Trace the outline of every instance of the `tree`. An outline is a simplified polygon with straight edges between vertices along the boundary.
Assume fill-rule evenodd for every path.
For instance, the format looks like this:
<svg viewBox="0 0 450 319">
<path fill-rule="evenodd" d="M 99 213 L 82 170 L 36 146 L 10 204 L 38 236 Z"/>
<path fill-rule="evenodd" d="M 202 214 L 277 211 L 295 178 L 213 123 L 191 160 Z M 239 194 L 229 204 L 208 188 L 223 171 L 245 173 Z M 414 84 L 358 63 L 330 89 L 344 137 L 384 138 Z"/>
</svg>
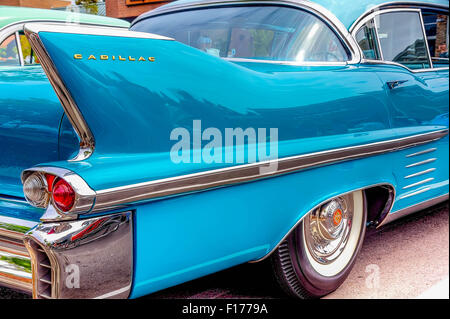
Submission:
<svg viewBox="0 0 450 319">
<path fill-rule="evenodd" d="M 94 14 L 98 14 L 98 8 L 97 4 L 98 0 L 76 0 L 75 3 L 77 5 L 81 5 L 86 11 L 86 13 Z"/>
</svg>

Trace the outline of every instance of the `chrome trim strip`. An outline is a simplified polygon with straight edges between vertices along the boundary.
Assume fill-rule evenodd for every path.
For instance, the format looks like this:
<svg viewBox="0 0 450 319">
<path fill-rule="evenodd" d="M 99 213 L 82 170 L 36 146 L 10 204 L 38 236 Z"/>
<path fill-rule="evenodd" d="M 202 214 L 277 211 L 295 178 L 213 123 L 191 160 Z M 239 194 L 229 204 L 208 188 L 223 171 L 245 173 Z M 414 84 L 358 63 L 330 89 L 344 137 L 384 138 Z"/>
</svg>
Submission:
<svg viewBox="0 0 450 319">
<path fill-rule="evenodd" d="M 332 29 L 348 49 L 351 56 L 349 61 L 346 62 L 349 64 L 356 64 L 360 62 L 362 55 L 361 50 L 355 40 L 348 31 L 346 27 L 342 23 L 335 15 L 325 8 L 318 4 L 310 1 L 302 0 L 257 0 L 253 1 L 239 0 L 208 0 L 206 1 L 199 1 L 187 3 L 174 4 L 169 7 L 160 7 L 146 13 L 135 19 L 132 23 L 131 28 L 137 23 L 142 20 L 159 15 L 175 12 L 199 8 L 204 8 L 208 7 L 232 5 L 256 5 L 260 4 L 269 5 L 277 5 L 290 6 L 299 9 L 305 10 L 317 16 L 332 28 Z M 290 61 L 278 61 L 279 64 L 286 64 Z M 265 60 L 257 60 L 261 63 L 269 63 Z M 278 62 L 270 61 L 274 63 Z"/>
<path fill-rule="evenodd" d="M 106 36 L 121 37 L 134 38 L 141 38 L 173 41 L 174 39 L 167 37 L 159 35 L 143 32 L 131 31 L 127 29 L 118 27 L 92 26 L 87 25 L 83 26 L 76 24 L 56 23 L 52 24 L 40 23 L 26 23 L 24 27 L 25 32 L 36 34 L 40 32 L 60 33 L 77 34 L 91 35 Z"/>
<path fill-rule="evenodd" d="M 346 62 L 306 62 L 284 61 L 274 61 L 262 60 L 246 58 L 229 58 L 225 57 L 221 59 L 232 62 L 260 63 L 275 64 L 281 65 L 302 66 L 345 66 L 349 64 Z"/>
<path fill-rule="evenodd" d="M 387 224 L 400 218 L 408 215 L 422 210 L 430 207 L 445 201 L 449 199 L 449 193 L 442 195 L 422 202 L 408 207 L 395 212 L 390 213 L 386 218 L 377 228 L 381 227 Z"/>
<path fill-rule="evenodd" d="M 448 129 L 439 130 L 396 139 L 311 153 L 267 161 L 234 166 L 173 177 L 94 191 L 75 173 L 68 170 L 54 167 L 37 167 L 26 170 L 22 173 L 22 180 L 30 173 L 34 171 L 47 172 L 65 178 L 69 183 L 80 182 L 76 187 L 85 193 L 84 206 L 77 206 L 76 213 L 96 212 L 156 198 L 206 190 L 219 187 L 223 187 L 299 171 L 325 165 L 396 151 L 434 141 L 448 135 Z M 52 205 L 50 205 L 41 220 L 51 221 L 55 219 L 76 218 L 75 214 L 62 215 L 57 213 Z M 277 164 L 277 168 L 269 171 L 267 167 L 272 164 Z M 93 207 L 88 207 L 93 203 Z"/>
<path fill-rule="evenodd" d="M 24 204 L 28 203 L 27 202 L 24 198 L 23 200 L 19 199 L 12 198 L 6 197 L 2 197 L 0 194 L 0 201 L 5 201 L 17 203 Z"/>
<path fill-rule="evenodd" d="M 406 179 L 407 179 L 418 176 L 432 172 L 436 170 L 436 168 L 429 168 L 431 169 L 426 169 L 426 170 L 411 174 L 404 177 Z"/>
<path fill-rule="evenodd" d="M 437 158 L 432 158 L 425 160 L 411 164 L 410 164 L 404 167 L 409 168 L 414 167 L 429 163 L 433 162 L 437 160 Z"/>
<path fill-rule="evenodd" d="M 408 193 L 398 198 L 398 200 L 399 200 L 411 197 L 417 195 L 421 194 L 430 190 L 431 190 L 431 187 L 428 187 L 421 189 L 417 191 L 410 193 Z"/>
<path fill-rule="evenodd" d="M 430 68 L 428 69 L 433 69 L 433 62 L 431 57 L 431 53 L 429 47 L 428 40 L 425 27 L 423 17 L 422 12 L 420 9 L 419 14 L 420 19 L 422 30 L 422 31 L 426 48 L 426 53 L 428 57 Z M 447 31 L 448 33 L 448 30 Z"/>
<path fill-rule="evenodd" d="M 76 25 L 91 26 L 95 27 L 96 26 L 106 26 L 104 25 L 92 23 L 68 23 L 64 21 L 66 20 L 59 20 L 37 19 L 32 19 L 30 20 L 22 20 L 16 21 L 7 25 L 0 29 L 0 43 L 9 35 L 16 31 L 21 31 L 26 23 L 36 23 L 55 24 Z M 117 28 L 121 28 L 127 30 L 129 29 L 126 27 L 114 27 Z"/>
<path fill-rule="evenodd" d="M 92 299 L 106 299 L 111 298 L 129 291 L 131 290 L 131 285 L 128 285 L 128 286 L 121 288 L 111 292 L 105 294 L 94 298 Z"/>
<path fill-rule="evenodd" d="M 81 113 L 55 67 L 48 53 L 44 47 L 39 37 L 38 33 L 34 33 L 25 28 L 25 32 L 34 51 L 38 57 L 44 70 L 60 101 L 69 120 L 80 139 L 80 149 L 78 155 L 70 161 L 79 161 L 87 159 L 93 152 L 95 148 L 95 140 L 90 129 L 84 119 Z"/>
<path fill-rule="evenodd" d="M 247 164 L 180 176 L 100 190 L 96 192 L 96 200 L 92 211 L 101 210 L 119 205 L 132 203 L 155 198 L 231 185 L 294 172 L 319 166 L 395 151 L 440 139 L 448 134 L 448 129 L 391 140 L 312 153 L 283 158 L 275 160 Z M 278 163 L 277 170 L 270 171 L 264 174 L 260 173 L 261 169 L 272 163 Z"/>
<path fill-rule="evenodd" d="M 378 26 L 377 19 L 373 18 L 373 23 L 375 30 L 375 34 L 377 38 L 376 40 L 377 42 L 377 48 L 379 55 L 379 57 L 382 59 L 380 60 L 384 60 L 384 55 L 381 46 L 381 44 L 378 30 Z M 369 19 L 366 23 L 371 20 Z M 354 36 L 356 36 L 356 31 L 355 34 Z M 364 60 L 364 57 L 363 58 Z"/>
<path fill-rule="evenodd" d="M 428 153 L 438 150 L 436 149 L 438 148 L 434 147 L 432 148 L 431 148 L 421 151 L 406 155 L 407 159 L 409 157 L 412 157 Z"/>
<path fill-rule="evenodd" d="M 435 179 L 433 178 L 427 178 L 427 179 L 417 182 L 408 185 L 403 187 L 402 189 L 407 189 L 417 186 L 424 184 L 433 180 Z"/>
<path fill-rule="evenodd" d="M 25 65 L 24 60 L 20 38 L 18 31 L 16 31 L 15 34 L 16 41 L 17 45 L 18 53 L 20 62 L 20 66 L 24 66 Z"/>
<path fill-rule="evenodd" d="M 392 190 L 391 197 L 388 201 L 390 203 L 389 207 L 385 207 L 384 210 L 386 210 L 385 216 L 388 216 L 394 204 L 395 200 L 395 188 L 392 184 L 386 183 L 379 184 L 375 184 L 356 189 L 334 196 L 325 200 L 321 202 L 315 206 L 300 218 L 290 229 L 277 244 L 272 248 L 270 252 L 269 252 L 261 258 L 250 262 L 250 263 L 254 263 L 262 261 L 269 257 L 281 244 L 302 221 L 307 215 L 322 205 L 329 201 L 333 198 L 346 195 L 356 191 L 364 190 L 367 189 L 382 186 L 387 186 Z"/>
<path fill-rule="evenodd" d="M 400 67 L 412 73 L 420 73 L 429 72 L 444 71 L 449 70 L 449 67 L 436 68 L 430 69 L 432 68 L 424 69 L 411 69 L 407 67 L 406 66 L 395 62 L 382 60 L 378 60 L 362 59 L 360 64 L 377 65 L 377 64 L 384 65 L 388 65 Z"/>
</svg>

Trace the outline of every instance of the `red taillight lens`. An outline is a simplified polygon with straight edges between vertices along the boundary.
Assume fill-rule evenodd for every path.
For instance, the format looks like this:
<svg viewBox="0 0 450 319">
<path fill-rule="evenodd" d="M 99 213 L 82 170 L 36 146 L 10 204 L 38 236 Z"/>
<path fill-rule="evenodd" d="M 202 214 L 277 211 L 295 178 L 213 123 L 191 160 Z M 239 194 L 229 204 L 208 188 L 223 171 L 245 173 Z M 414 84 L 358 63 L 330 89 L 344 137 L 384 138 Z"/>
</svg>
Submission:
<svg viewBox="0 0 450 319">
<path fill-rule="evenodd" d="M 47 183 L 47 188 L 48 192 L 52 192 L 53 183 L 56 177 L 56 176 L 49 174 L 46 173 L 45 176 Z"/>
<path fill-rule="evenodd" d="M 58 179 L 54 185 L 52 193 L 54 203 L 58 208 L 64 212 L 69 211 L 73 207 L 75 200 L 75 193 L 73 189 L 66 181 L 62 179 Z"/>
</svg>

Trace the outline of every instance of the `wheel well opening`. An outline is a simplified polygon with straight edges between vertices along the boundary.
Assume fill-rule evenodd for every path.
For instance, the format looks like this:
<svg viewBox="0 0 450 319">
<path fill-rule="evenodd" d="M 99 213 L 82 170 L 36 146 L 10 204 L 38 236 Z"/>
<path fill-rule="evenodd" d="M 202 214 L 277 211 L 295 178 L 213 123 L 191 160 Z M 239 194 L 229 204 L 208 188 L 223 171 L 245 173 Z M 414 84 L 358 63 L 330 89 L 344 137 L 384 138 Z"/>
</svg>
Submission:
<svg viewBox="0 0 450 319">
<path fill-rule="evenodd" d="M 395 192 L 392 186 L 386 185 L 379 185 L 381 186 L 372 187 L 364 190 L 366 198 L 367 204 L 367 226 L 371 228 L 375 228 L 382 222 L 389 212 L 392 206 L 395 196 Z"/>
</svg>

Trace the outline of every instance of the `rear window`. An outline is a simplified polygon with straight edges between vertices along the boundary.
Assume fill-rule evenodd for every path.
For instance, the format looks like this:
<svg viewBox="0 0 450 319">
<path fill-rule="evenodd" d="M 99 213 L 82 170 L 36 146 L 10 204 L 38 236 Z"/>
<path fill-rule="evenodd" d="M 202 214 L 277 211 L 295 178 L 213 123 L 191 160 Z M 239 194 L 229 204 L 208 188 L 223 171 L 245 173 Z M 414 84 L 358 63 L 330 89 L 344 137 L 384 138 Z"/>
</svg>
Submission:
<svg viewBox="0 0 450 319">
<path fill-rule="evenodd" d="M 161 15 L 142 20 L 133 25 L 131 30 L 152 33 L 172 37 L 178 41 L 218 57 L 229 58 L 241 58 L 280 61 L 309 62 L 344 62 L 349 60 L 349 55 L 338 37 L 322 20 L 311 14 L 301 10 L 286 7 L 268 6 L 243 6 L 239 7 L 226 7 L 192 10 Z"/>
</svg>

